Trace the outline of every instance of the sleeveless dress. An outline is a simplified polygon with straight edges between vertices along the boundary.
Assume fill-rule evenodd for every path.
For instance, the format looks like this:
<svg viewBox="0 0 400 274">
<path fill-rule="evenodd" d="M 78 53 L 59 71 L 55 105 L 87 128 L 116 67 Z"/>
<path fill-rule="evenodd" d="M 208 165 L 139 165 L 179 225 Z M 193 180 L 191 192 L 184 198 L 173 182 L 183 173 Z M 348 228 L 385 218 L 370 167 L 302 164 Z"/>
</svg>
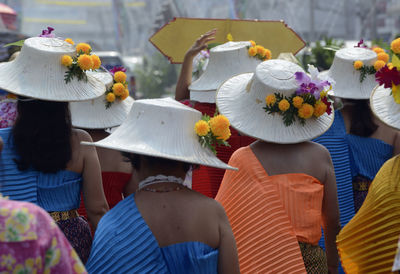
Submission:
<svg viewBox="0 0 400 274">
<path fill-rule="evenodd" d="M 199 168 L 193 171 L 192 178 L 192 189 L 197 191 L 211 198 L 215 197 L 217 193 L 223 177 L 226 170 L 203 166 L 200 166 Z M 228 141 L 230 147 L 221 146 L 217 147 L 217 157 L 227 164 L 229 160 L 234 151 L 241 147 L 249 145 L 256 140 L 255 139 L 247 136 L 242 136 L 234 129 L 230 127 L 231 132 L 231 136 Z M 216 111 L 216 104 L 212 103 L 203 103 L 195 102 L 194 108 L 199 111 L 210 116 L 214 115 Z"/>
<path fill-rule="evenodd" d="M 91 254 L 86 266 L 89 273 L 218 273 L 218 250 L 200 242 L 187 242 L 179 243 L 163 247 L 159 247 L 158 242 L 142 217 L 135 203 L 135 194 L 132 194 L 119 203 L 111 210 L 103 216 L 98 225 L 94 239 Z"/>
<path fill-rule="evenodd" d="M 216 198 L 224 207 L 233 230 L 237 245 L 241 273 L 307 273 L 328 273 L 326 255 L 318 245 L 318 241 L 321 237 L 322 215 L 322 206 L 324 187 L 318 180 L 311 176 L 304 174 L 284 174 L 269 176 L 249 146 L 238 149 L 232 156 L 228 164 L 239 168 L 239 172 L 227 170 Z"/>
<path fill-rule="evenodd" d="M 337 244 L 343 267 L 346 273 L 391 273 L 392 268 L 396 252 L 398 239 L 400 232 L 400 156 L 396 156 L 385 163 L 376 175 L 375 178 L 371 184 L 366 198 L 360 209 L 353 218 L 341 231 L 337 237 Z"/>
<path fill-rule="evenodd" d="M 3 139 L 4 143 L 3 153 L 0 154 L 0 189 L 4 196 L 14 200 L 27 201 L 34 203 L 41 207 L 51 214 L 54 212 L 60 216 L 60 220 L 56 220 L 56 222 L 80 257 L 82 262 L 86 262 L 89 255 L 92 239 L 89 225 L 85 219 L 77 215 L 70 218 L 64 217 L 68 211 L 72 211 L 79 208 L 82 183 L 82 178 L 81 174 L 66 170 L 62 170 L 55 173 L 44 173 L 29 169 L 25 171 L 20 171 L 14 161 L 18 156 L 15 151 L 11 134 L 12 128 L 0 129 L 0 135 Z"/>
</svg>

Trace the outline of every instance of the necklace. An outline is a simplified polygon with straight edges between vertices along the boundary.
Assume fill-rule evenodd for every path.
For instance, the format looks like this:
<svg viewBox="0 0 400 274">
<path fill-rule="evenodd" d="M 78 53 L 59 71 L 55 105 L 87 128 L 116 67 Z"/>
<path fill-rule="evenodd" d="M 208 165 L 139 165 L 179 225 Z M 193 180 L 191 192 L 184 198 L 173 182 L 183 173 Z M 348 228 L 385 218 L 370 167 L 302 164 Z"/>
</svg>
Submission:
<svg viewBox="0 0 400 274">
<path fill-rule="evenodd" d="M 141 191 L 140 190 L 153 192 L 160 193 L 175 191 L 178 191 L 184 188 L 183 182 L 185 182 L 180 178 L 173 176 L 158 175 L 156 176 L 151 176 L 140 182 L 137 191 Z M 178 186 L 170 188 L 160 189 L 149 188 L 149 186 L 156 184 L 160 184 L 161 183 L 174 183 L 179 184 Z"/>
<path fill-rule="evenodd" d="M 175 191 L 178 191 L 184 188 L 185 187 L 179 186 L 177 186 L 172 188 L 160 189 L 147 188 L 137 189 L 143 191 L 147 191 L 155 193 L 163 193 Z"/>
</svg>

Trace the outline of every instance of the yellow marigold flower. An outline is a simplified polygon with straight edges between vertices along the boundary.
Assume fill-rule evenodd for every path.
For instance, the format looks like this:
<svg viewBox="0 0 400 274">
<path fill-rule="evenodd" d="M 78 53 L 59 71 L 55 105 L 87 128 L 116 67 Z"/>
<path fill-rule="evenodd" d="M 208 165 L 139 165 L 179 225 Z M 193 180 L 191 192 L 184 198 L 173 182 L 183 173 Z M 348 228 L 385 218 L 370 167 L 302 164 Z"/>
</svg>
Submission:
<svg viewBox="0 0 400 274">
<path fill-rule="evenodd" d="M 113 93 L 117 96 L 119 96 L 119 97 L 124 95 L 125 93 L 125 86 L 121 83 L 115 83 L 112 88 Z"/>
<path fill-rule="evenodd" d="M 400 104 L 400 85 L 393 85 L 392 88 L 392 95 L 394 99 L 397 104 Z"/>
<path fill-rule="evenodd" d="M 377 60 L 374 64 L 374 67 L 376 71 L 378 71 L 385 66 L 385 62 L 381 60 Z"/>
<path fill-rule="evenodd" d="M 226 37 L 228 41 L 233 41 L 233 35 L 232 37 L 231 33 L 228 33 Z"/>
<path fill-rule="evenodd" d="M 73 59 L 68 55 L 63 55 L 61 59 L 61 64 L 64 66 L 68 67 L 72 65 Z"/>
<path fill-rule="evenodd" d="M 290 103 L 287 101 L 289 100 L 283 99 L 279 102 L 278 106 L 280 110 L 284 112 L 285 111 L 289 109 L 290 107 Z"/>
<path fill-rule="evenodd" d="M 373 47 L 372 50 L 377 54 L 382 53 L 380 52 L 384 52 L 384 50 L 382 48 L 375 46 L 377 47 Z"/>
<path fill-rule="evenodd" d="M 251 40 L 248 42 L 250 42 L 252 47 L 255 47 L 256 45 L 255 41 Z"/>
<path fill-rule="evenodd" d="M 9 92 L 6 96 L 6 98 L 11 99 L 17 99 L 17 95 L 10 93 Z"/>
<path fill-rule="evenodd" d="M 294 107 L 299 108 L 301 107 L 304 101 L 304 99 L 303 98 L 299 96 L 295 96 L 292 100 L 293 105 Z"/>
<path fill-rule="evenodd" d="M 82 51 L 85 54 L 89 54 L 91 51 L 91 46 L 89 44 L 85 43 L 80 43 L 76 46 L 76 50 L 79 55 Z"/>
<path fill-rule="evenodd" d="M 91 69 L 96 69 L 100 68 L 101 64 L 101 62 L 100 58 L 96 55 L 91 55 L 91 57 L 93 64 L 93 68 Z"/>
<path fill-rule="evenodd" d="M 391 49 L 394 53 L 398 54 L 396 53 L 400 53 L 400 38 L 398 38 L 394 40 L 391 43 Z"/>
<path fill-rule="evenodd" d="M 255 47 L 250 47 L 248 51 L 249 55 L 251 56 L 255 56 L 257 53 L 257 51 Z"/>
<path fill-rule="evenodd" d="M 129 95 L 129 90 L 127 89 L 125 89 L 125 91 L 123 95 L 121 96 L 121 100 L 125 100 Z"/>
<path fill-rule="evenodd" d="M 127 78 L 126 74 L 122 71 L 117 71 L 116 73 L 115 71 L 114 78 L 115 82 L 123 83 L 126 82 L 126 78 Z"/>
<path fill-rule="evenodd" d="M 306 103 L 302 105 L 302 106 L 298 111 L 298 116 L 301 118 L 307 119 L 311 117 L 313 115 L 314 111 L 314 107 L 307 103 Z"/>
<path fill-rule="evenodd" d="M 271 106 L 275 104 L 276 102 L 276 96 L 273 94 L 268 94 L 270 95 L 266 96 L 265 101 L 267 106 Z"/>
<path fill-rule="evenodd" d="M 86 54 L 83 54 L 79 56 L 77 62 L 79 66 L 82 70 L 89 70 L 93 68 L 93 62 L 91 56 Z"/>
<path fill-rule="evenodd" d="M 380 60 L 384 61 L 386 64 L 389 60 L 389 56 L 388 54 L 384 52 L 381 52 L 377 54 L 377 59 Z"/>
<path fill-rule="evenodd" d="M 323 102 L 321 101 L 317 101 L 315 105 L 314 106 L 314 111 L 313 115 L 316 117 L 319 117 L 325 113 L 327 109 L 327 105 Z"/>
<path fill-rule="evenodd" d="M 111 92 L 107 94 L 106 97 L 107 102 L 110 102 L 111 103 L 115 101 L 115 97 L 116 98 L 114 93 Z"/>
<path fill-rule="evenodd" d="M 266 60 L 270 60 L 272 55 L 271 56 L 271 51 L 269 49 L 265 49 L 265 55 L 264 62 Z"/>
<path fill-rule="evenodd" d="M 197 135 L 202 136 L 206 136 L 210 130 L 210 126 L 209 125 L 206 121 L 202 120 L 198 120 L 200 121 L 196 122 L 194 129 Z"/>
<path fill-rule="evenodd" d="M 72 45 L 74 45 L 75 44 L 73 40 L 70 38 L 66 38 L 64 41 Z"/>
<path fill-rule="evenodd" d="M 217 137 L 217 139 L 221 139 L 225 141 L 226 141 L 230 138 L 231 134 L 230 130 L 228 127 L 221 136 Z"/>
<path fill-rule="evenodd" d="M 391 63 L 387 63 L 387 65 L 390 70 L 394 67 L 393 63 L 389 62 Z"/>
<path fill-rule="evenodd" d="M 266 56 L 265 55 L 263 56 L 262 54 L 265 54 L 265 49 L 264 47 L 260 45 L 257 45 L 255 46 L 257 53 L 258 54 L 262 57 Z"/>
<path fill-rule="evenodd" d="M 353 63 L 354 69 L 358 70 L 361 69 L 362 65 L 363 67 L 363 62 L 359 60 L 358 60 Z"/>
<path fill-rule="evenodd" d="M 218 115 L 212 118 L 211 118 L 209 122 L 210 128 L 213 134 L 217 136 L 223 136 L 225 132 L 226 134 L 226 129 L 229 128 L 230 124 L 229 120 L 223 115 Z"/>
</svg>

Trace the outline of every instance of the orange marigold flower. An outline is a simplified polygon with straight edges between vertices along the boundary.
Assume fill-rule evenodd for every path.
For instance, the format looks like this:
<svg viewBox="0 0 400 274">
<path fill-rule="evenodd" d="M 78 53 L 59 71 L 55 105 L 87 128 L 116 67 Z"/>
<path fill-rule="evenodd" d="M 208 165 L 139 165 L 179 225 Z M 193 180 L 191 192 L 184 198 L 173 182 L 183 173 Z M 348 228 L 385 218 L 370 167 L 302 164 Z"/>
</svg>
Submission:
<svg viewBox="0 0 400 274">
<path fill-rule="evenodd" d="M 265 53 L 265 57 L 264 62 L 266 60 L 270 60 L 272 55 L 271 56 L 271 51 L 268 49 L 264 49 L 266 50 Z"/>
<path fill-rule="evenodd" d="M 230 138 L 231 134 L 231 132 L 229 128 L 227 128 L 223 133 L 221 136 L 217 137 L 217 139 L 221 139 L 225 141 L 226 141 Z"/>
<path fill-rule="evenodd" d="M 117 71 L 116 73 L 115 71 L 114 78 L 115 82 L 121 83 L 125 83 L 126 81 L 127 76 L 126 75 L 123 71 Z"/>
<path fill-rule="evenodd" d="M 361 69 L 362 66 L 364 65 L 362 61 L 358 60 L 353 63 L 354 69 L 358 70 Z"/>
<path fill-rule="evenodd" d="M 395 53 L 397 54 L 400 53 L 400 38 L 398 38 L 394 40 L 391 43 L 391 50 Z"/>
<path fill-rule="evenodd" d="M 93 64 L 93 68 L 91 69 L 96 69 L 100 68 L 101 64 L 101 62 L 100 58 L 96 55 L 91 55 L 91 57 Z"/>
<path fill-rule="evenodd" d="M 75 44 L 73 40 L 70 38 L 66 38 L 64 41 L 72 45 L 74 45 Z"/>
<path fill-rule="evenodd" d="M 113 93 L 117 96 L 120 97 L 124 95 L 125 93 L 125 86 L 121 83 L 115 83 L 112 88 Z"/>
<path fill-rule="evenodd" d="M 389 60 L 389 56 L 388 54 L 384 52 L 381 52 L 377 54 L 377 59 L 380 60 L 384 61 L 386 64 Z"/>
<path fill-rule="evenodd" d="M 382 48 L 375 46 L 377 47 L 373 47 L 372 50 L 377 54 L 382 53 L 380 52 L 384 52 L 384 50 Z"/>
<path fill-rule="evenodd" d="M 255 47 L 258 55 L 259 54 L 261 57 L 265 57 L 261 54 L 265 54 L 265 49 L 264 47 L 260 45 L 256 45 Z"/>
<path fill-rule="evenodd" d="M 317 101 L 315 105 L 314 106 L 314 111 L 313 115 L 316 117 L 319 117 L 325 113 L 327 109 L 327 105 L 323 102 L 321 101 Z"/>
<path fill-rule="evenodd" d="M 127 89 L 125 89 L 125 91 L 123 95 L 121 96 L 121 100 L 125 100 L 129 95 L 129 90 Z"/>
<path fill-rule="evenodd" d="M 11 99 L 17 99 L 17 95 L 11 93 L 7 93 L 6 98 Z"/>
<path fill-rule="evenodd" d="M 283 99 L 279 102 L 278 106 L 280 110 L 284 112 L 290 108 L 290 103 L 287 101 L 289 100 Z"/>
<path fill-rule="evenodd" d="M 79 56 L 77 62 L 79 66 L 82 70 L 89 70 L 93 68 L 93 62 L 91 56 L 86 54 L 83 54 Z"/>
<path fill-rule="evenodd" d="M 72 56 L 71 58 L 69 55 L 63 55 L 61 59 L 61 64 L 67 67 L 71 66 L 73 62 Z"/>
<path fill-rule="evenodd" d="M 218 115 L 210 119 L 209 123 L 212 133 L 217 136 L 223 136 L 225 132 L 226 134 L 226 129 L 229 128 L 230 124 L 229 120 L 223 115 Z"/>
<path fill-rule="evenodd" d="M 251 40 L 248 42 L 250 42 L 252 47 L 255 47 L 256 45 L 255 41 Z"/>
<path fill-rule="evenodd" d="M 394 66 L 393 63 L 389 62 L 391 63 L 387 63 L 387 67 L 391 70 Z"/>
<path fill-rule="evenodd" d="M 80 43 L 76 46 L 76 50 L 78 54 L 81 54 L 83 52 L 85 54 L 90 54 L 91 50 L 91 46 L 89 44 L 85 43 Z"/>
<path fill-rule="evenodd" d="M 110 102 L 111 103 L 115 101 L 115 97 L 116 98 L 114 93 L 111 92 L 107 94 L 106 97 L 107 102 Z"/>
<path fill-rule="evenodd" d="M 304 99 L 303 98 L 299 96 L 295 96 L 292 100 L 293 105 L 294 107 L 299 108 L 301 107 L 304 101 Z"/>
<path fill-rule="evenodd" d="M 268 94 L 270 95 L 266 96 L 265 101 L 267 106 L 271 106 L 275 104 L 276 102 L 276 96 L 273 94 Z"/>
<path fill-rule="evenodd" d="M 257 51 L 255 47 L 250 47 L 248 51 L 249 55 L 251 56 L 255 56 L 257 53 Z"/>
<path fill-rule="evenodd" d="M 381 60 L 377 60 L 374 64 L 374 67 L 376 71 L 378 71 L 385 66 L 385 62 Z"/>
<path fill-rule="evenodd" d="M 298 116 L 301 118 L 307 119 L 311 117 L 313 115 L 314 111 L 314 107 L 307 103 L 306 103 L 302 105 L 302 106 L 298 111 Z"/>
<path fill-rule="evenodd" d="M 210 130 L 210 126 L 209 125 L 206 121 L 202 120 L 198 120 L 200 121 L 196 122 L 194 129 L 197 135 L 200 136 L 206 136 Z"/>
</svg>

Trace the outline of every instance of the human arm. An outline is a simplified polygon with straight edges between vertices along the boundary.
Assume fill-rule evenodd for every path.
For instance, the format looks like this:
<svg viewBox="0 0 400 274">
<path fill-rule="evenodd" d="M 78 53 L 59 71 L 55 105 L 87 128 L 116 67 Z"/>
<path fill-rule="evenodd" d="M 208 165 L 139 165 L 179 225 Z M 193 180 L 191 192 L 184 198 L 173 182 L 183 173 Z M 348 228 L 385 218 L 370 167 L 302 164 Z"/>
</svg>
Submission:
<svg viewBox="0 0 400 274">
<path fill-rule="evenodd" d="M 218 214 L 219 220 L 220 240 L 219 250 L 218 265 L 218 273 L 240 273 L 238 258 L 236 243 L 230 224 L 225 211 L 222 206 L 218 202 Z"/>
<path fill-rule="evenodd" d="M 328 269 L 329 273 L 337 273 L 338 269 L 339 260 L 337 248 L 336 243 L 336 237 L 340 230 L 340 223 L 338 203 L 336 181 L 333 164 L 330 156 L 328 151 L 326 150 L 324 157 L 325 158 L 324 165 L 326 168 L 324 184 L 324 195 L 322 209 L 322 213 L 323 227 L 325 240 L 326 252 L 328 265 Z"/>
<path fill-rule="evenodd" d="M 215 38 L 212 36 L 216 34 L 216 29 L 214 29 L 209 31 L 203 35 L 198 39 L 195 42 L 190 49 L 186 53 L 182 65 L 181 71 L 177 82 L 175 94 L 175 99 L 179 101 L 185 99 L 189 99 L 190 96 L 188 87 L 191 83 L 192 79 L 192 65 L 194 57 L 202 50 L 207 49 L 207 43 Z"/>
<path fill-rule="evenodd" d="M 94 230 L 96 229 L 97 225 L 101 218 L 109 209 L 104 193 L 103 189 L 100 164 L 96 150 L 94 146 L 81 145 L 83 156 L 83 173 L 82 171 L 83 179 L 83 192 L 84 202 L 89 222 Z M 80 141 L 92 142 L 92 139 L 89 134 L 84 131 L 80 131 Z"/>
</svg>

